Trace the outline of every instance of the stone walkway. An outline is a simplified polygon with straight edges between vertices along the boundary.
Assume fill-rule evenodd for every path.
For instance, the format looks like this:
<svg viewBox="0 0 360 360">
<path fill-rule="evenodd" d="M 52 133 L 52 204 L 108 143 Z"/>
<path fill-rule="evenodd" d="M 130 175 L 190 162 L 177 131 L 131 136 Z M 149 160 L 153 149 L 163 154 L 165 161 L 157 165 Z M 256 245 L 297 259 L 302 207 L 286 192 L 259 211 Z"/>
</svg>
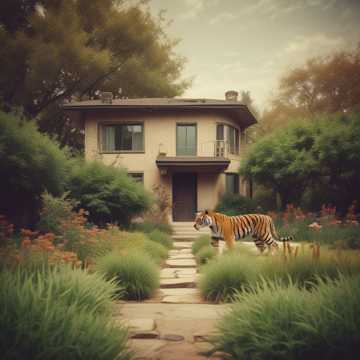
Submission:
<svg viewBox="0 0 360 360">
<path fill-rule="evenodd" d="M 115 320 L 128 325 L 130 329 L 130 347 L 135 353 L 135 360 L 183 360 L 221 359 L 226 358 L 225 354 L 217 352 L 210 354 L 211 346 L 208 339 L 215 332 L 215 323 L 222 315 L 226 311 L 227 305 L 207 304 L 201 297 L 199 291 L 196 287 L 197 275 L 197 267 L 194 257 L 191 253 L 192 242 L 199 234 L 192 228 L 192 224 L 184 223 L 175 228 L 174 241 L 174 249 L 169 251 L 169 256 L 161 273 L 161 281 L 160 288 L 152 299 L 140 303 L 131 302 L 115 305 L 114 314 Z"/>
</svg>

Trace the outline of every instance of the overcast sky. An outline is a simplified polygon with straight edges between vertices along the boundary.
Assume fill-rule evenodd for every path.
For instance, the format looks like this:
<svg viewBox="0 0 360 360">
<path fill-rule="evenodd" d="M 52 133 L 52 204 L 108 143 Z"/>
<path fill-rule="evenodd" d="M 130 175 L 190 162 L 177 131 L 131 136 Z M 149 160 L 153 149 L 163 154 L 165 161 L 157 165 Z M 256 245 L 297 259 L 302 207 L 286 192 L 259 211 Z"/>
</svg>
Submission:
<svg viewBox="0 0 360 360">
<path fill-rule="evenodd" d="M 151 0 L 150 5 L 155 14 L 162 9 L 166 9 L 166 18 L 173 20 L 166 32 L 172 37 L 180 38 L 181 42 L 176 48 L 178 53 L 186 57 L 188 61 L 184 73 L 184 78 L 194 77 L 193 86 L 183 94 L 187 97 L 223 98 L 225 90 L 249 90 L 257 106 L 263 109 L 272 93 L 276 88 L 279 78 L 287 69 L 302 64 L 310 57 L 317 55 L 325 55 L 334 51 L 354 47 L 360 40 L 360 0 Z"/>
</svg>

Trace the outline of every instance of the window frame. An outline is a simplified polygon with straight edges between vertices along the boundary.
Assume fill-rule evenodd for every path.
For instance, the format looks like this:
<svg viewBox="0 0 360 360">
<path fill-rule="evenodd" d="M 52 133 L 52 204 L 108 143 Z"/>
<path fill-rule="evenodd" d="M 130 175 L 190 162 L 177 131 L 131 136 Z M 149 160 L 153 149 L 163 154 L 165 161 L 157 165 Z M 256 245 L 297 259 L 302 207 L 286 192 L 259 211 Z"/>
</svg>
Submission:
<svg viewBox="0 0 360 360">
<path fill-rule="evenodd" d="M 129 174 L 127 175 L 133 178 L 133 180 L 134 180 L 138 183 L 144 185 L 144 172 L 138 171 L 130 171 L 126 174 Z M 136 180 L 134 176 L 135 175 L 140 175 L 141 177 L 141 181 Z"/>
<path fill-rule="evenodd" d="M 227 146 L 228 153 L 232 155 L 240 155 L 240 151 L 241 139 L 240 140 L 241 129 L 231 124 L 224 122 L 217 122 L 216 125 L 216 141 L 224 141 Z M 235 130 L 234 131 L 234 152 L 230 151 L 231 150 L 230 141 L 230 135 L 231 129 Z M 218 139 L 218 129 L 221 125 L 223 127 L 222 136 L 223 134 L 223 139 Z"/>
<path fill-rule="evenodd" d="M 145 125 L 143 121 L 127 121 L 123 122 L 113 121 L 106 121 L 104 122 L 99 122 L 98 125 L 98 150 L 100 154 L 117 154 L 121 153 L 130 154 L 134 154 L 145 153 Z M 141 125 L 142 127 L 142 150 L 104 150 L 103 147 L 104 146 L 103 141 L 103 135 L 104 127 L 107 126 L 128 126 L 130 125 Z"/>
<path fill-rule="evenodd" d="M 238 173 L 228 172 L 229 173 L 225 173 L 225 193 L 235 195 L 240 194 L 240 177 Z M 228 188 L 228 184 L 227 180 L 229 176 L 234 176 L 237 181 L 234 181 L 234 192 L 230 192 Z"/>
<path fill-rule="evenodd" d="M 176 156 L 182 157 L 183 156 L 187 157 L 187 156 L 191 157 L 192 156 L 197 156 L 198 150 L 198 134 L 197 123 L 195 122 L 176 122 L 175 147 L 176 152 Z M 195 128 L 195 143 L 194 150 L 195 148 L 195 153 L 190 155 L 179 155 L 178 152 L 178 130 L 179 126 L 194 126 Z"/>
</svg>

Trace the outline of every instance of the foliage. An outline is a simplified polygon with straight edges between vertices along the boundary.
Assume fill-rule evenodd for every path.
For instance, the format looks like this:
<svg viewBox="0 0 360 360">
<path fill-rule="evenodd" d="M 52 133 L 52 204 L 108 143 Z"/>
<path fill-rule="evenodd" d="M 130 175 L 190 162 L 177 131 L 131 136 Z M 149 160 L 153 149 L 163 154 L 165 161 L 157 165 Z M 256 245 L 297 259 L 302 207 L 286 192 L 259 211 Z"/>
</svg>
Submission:
<svg viewBox="0 0 360 360">
<path fill-rule="evenodd" d="M 145 218 L 143 222 L 133 223 L 131 225 L 130 229 L 136 231 L 141 231 L 146 233 L 150 233 L 155 230 L 158 230 L 164 233 L 171 235 L 173 230 L 172 229 L 171 225 L 167 223 L 161 222 L 156 221 Z"/>
<path fill-rule="evenodd" d="M 196 254 L 196 259 L 199 264 L 205 264 L 211 259 L 215 257 L 217 253 L 215 249 L 211 246 L 202 246 Z"/>
<path fill-rule="evenodd" d="M 113 279 L 124 288 L 125 298 L 129 300 L 141 300 L 150 297 L 154 291 L 159 285 L 159 271 L 157 267 L 150 257 L 142 252 L 133 250 L 126 253 L 126 256 L 115 251 L 111 252 L 97 260 L 96 268 L 99 272 L 104 274 L 106 278 Z"/>
<path fill-rule="evenodd" d="M 224 194 L 216 207 L 216 211 L 227 215 L 232 216 L 244 214 L 248 214 L 262 212 L 261 207 L 257 203 L 257 202 L 250 198 L 239 194 Z"/>
<path fill-rule="evenodd" d="M 208 264 L 201 268 L 202 275 L 200 279 L 199 286 L 202 293 L 206 299 L 218 302 L 221 301 L 232 301 L 234 294 L 238 291 L 248 290 L 250 286 L 254 285 L 264 279 L 271 281 L 281 281 L 285 284 L 292 282 L 301 288 L 310 286 L 311 282 L 317 282 L 319 278 L 337 278 L 340 271 L 345 274 L 360 274 L 360 262 L 357 254 L 353 254 L 330 251 L 322 248 L 320 253 L 317 247 L 312 248 L 304 246 L 299 250 L 291 249 L 290 253 L 282 251 L 275 255 L 271 256 L 260 256 L 245 250 L 245 245 L 237 251 L 229 252 L 218 258 L 209 262 Z"/>
<path fill-rule="evenodd" d="M 94 274 L 90 275 L 79 270 L 63 269 L 31 273 L 20 270 L 14 272 L 4 271 L 0 273 L 0 334 L 0 350 L 4 359 L 10 360 L 25 359 L 33 360 L 42 358 L 53 359 L 92 359 L 96 358 L 107 359 L 130 359 L 127 347 L 127 330 L 111 323 L 111 301 L 117 289 L 114 283 L 106 282 L 98 275 Z"/>
<path fill-rule="evenodd" d="M 150 240 L 158 243 L 169 249 L 172 248 L 173 244 L 173 242 L 171 238 L 168 234 L 157 229 L 155 229 L 148 234 L 148 236 Z"/>
<path fill-rule="evenodd" d="M 150 8 L 140 3 L 131 3 L 115 0 L 93 0 L 90 7 L 88 1 L 84 0 L 57 1 L 41 0 L 12 1 L 6 0 L 0 4 L 0 64 L 0 103 L 4 109 L 21 106 L 29 117 L 38 117 L 42 130 L 57 135 L 59 141 L 66 143 L 75 142 L 70 138 L 79 138 L 79 132 L 69 131 L 73 128 L 71 123 L 61 110 L 62 102 L 74 99 L 96 97 L 99 90 L 105 89 L 119 95 L 119 84 L 121 84 L 121 96 L 134 97 L 159 97 L 180 95 L 188 86 L 189 82 L 180 79 L 185 60 L 173 52 L 177 42 L 168 38 L 165 32 L 166 21 L 163 16 L 156 17 L 151 14 Z"/>
<path fill-rule="evenodd" d="M 7 216 L 13 222 L 19 225 L 25 226 L 32 222 L 38 208 L 40 195 L 46 190 L 53 195 L 59 195 L 64 191 L 68 162 L 66 153 L 58 148 L 56 143 L 50 140 L 47 136 L 40 134 L 33 123 L 23 121 L 18 117 L 0 112 L 0 196 L 1 200 L 0 207 L 0 213 Z"/>
<path fill-rule="evenodd" d="M 124 226 L 128 226 L 132 217 L 145 211 L 150 205 L 152 199 L 149 193 L 143 187 L 128 176 L 124 170 L 114 167 L 105 165 L 99 161 L 85 162 L 76 159 L 73 164 L 69 178 L 68 188 L 70 192 L 70 196 L 79 202 L 79 206 L 89 211 L 89 220 L 94 223 L 101 225 L 108 223 L 117 223 Z"/>
<path fill-rule="evenodd" d="M 210 246 L 210 237 L 207 235 L 201 235 L 193 242 L 192 247 L 192 254 L 196 255 L 201 248 L 206 246 Z"/>
<path fill-rule="evenodd" d="M 328 359 L 353 359 L 355 354 L 360 352 L 360 323 L 358 315 L 360 308 L 360 276 L 350 277 L 341 276 L 335 280 L 320 280 L 311 292 L 300 290 L 294 283 L 285 286 L 278 282 L 263 282 L 254 286 L 246 293 L 237 293 L 236 302 L 231 309 L 218 324 L 219 335 L 214 339 L 216 349 L 230 353 L 235 359 L 304 359 L 316 359 L 320 357 Z"/>
<path fill-rule="evenodd" d="M 318 113 L 326 113 L 347 112 L 359 110 L 359 96 L 360 92 L 359 79 L 353 75 L 359 73 L 360 69 L 360 47 L 354 50 L 338 52 L 326 57 L 319 57 L 310 59 L 302 66 L 290 70 L 281 77 L 278 90 L 271 102 L 271 106 L 263 113 L 260 123 L 260 129 L 259 134 L 264 135 L 277 128 L 282 127 L 287 125 L 290 119 L 308 117 Z"/>
<path fill-rule="evenodd" d="M 279 193 L 283 207 L 289 203 L 299 204 L 305 190 L 318 183 L 326 190 L 327 198 L 327 203 L 335 203 L 340 210 L 345 210 L 354 199 L 359 201 L 360 195 L 358 191 L 360 182 L 359 174 L 356 170 L 360 165 L 360 129 L 359 114 L 346 115 L 322 116 L 315 117 L 312 122 L 306 121 L 294 122 L 287 127 L 264 138 L 253 145 L 241 167 L 241 174 L 260 184 L 273 189 Z M 315 205 L 320 208 L 321 203 Z"/>
</svg>

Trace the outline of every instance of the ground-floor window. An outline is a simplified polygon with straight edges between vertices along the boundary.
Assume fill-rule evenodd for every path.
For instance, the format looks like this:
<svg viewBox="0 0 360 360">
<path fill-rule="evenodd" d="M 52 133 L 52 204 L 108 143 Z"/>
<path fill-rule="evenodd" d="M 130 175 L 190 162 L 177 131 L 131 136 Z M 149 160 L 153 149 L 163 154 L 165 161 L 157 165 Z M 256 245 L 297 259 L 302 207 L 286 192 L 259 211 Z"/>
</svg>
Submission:
<svg viewBox="0 0 360 360">
<path fill-rule="evenodd" d="M 235 173 L 227 173 L 225 174 L 226 178 L 226 193 L 234 194 L 238 194 L 239 192 L 239 175 Z"/>
<path fill-rule="evenodd" d="M 127 174 L 132 177 L 135 181 L 139 183 L 144 184 L 144 174 L 142 173 L 138 173 L 132 172 Z"/>
</svg>

